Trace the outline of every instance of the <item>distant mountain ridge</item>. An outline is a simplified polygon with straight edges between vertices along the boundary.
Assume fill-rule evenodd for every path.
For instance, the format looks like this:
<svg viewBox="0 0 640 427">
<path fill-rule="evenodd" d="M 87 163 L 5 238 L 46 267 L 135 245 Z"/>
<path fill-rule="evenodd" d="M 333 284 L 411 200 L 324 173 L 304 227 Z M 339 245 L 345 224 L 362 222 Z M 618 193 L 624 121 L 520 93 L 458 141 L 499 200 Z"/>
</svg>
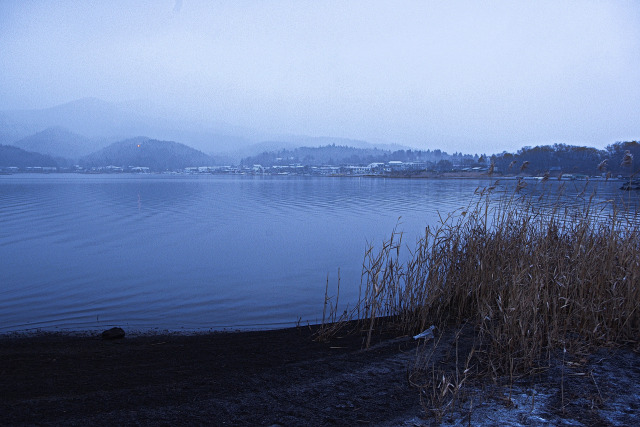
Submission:
<svg viewBox="0 0 640 427">
<path fill-rule="evenodd" d="M 62 127 L 51 127 L 42 131 L 24 138 L 12 144 L 27 151 L 35 152 L 55 157 L 61 157 L 74 160 L 94 152 L 98 148 L 90 138 L 74 133 Z"/>
<path fill-rule="evenodd" d="M 161 112 L 143 103 L 130 102 L 115 104 L 95 98 L 84 98 L 48 108 L 41 109 L 0 111 L 0 144 L 14 145 L 19 141 L 40 133 L 50 128 L 63 128 L 71 133 L 87 137 L 93 144 L 95 149 L 101 148 L 111 143 L 140 135 L 159 140 L 178 141 L 201 151 L 224 156 L 233 161 L 265 151 L 265 146 L 269 146 L 269 150 L 304 146 L 347 145 L 359 148 L 374 148 L 395 150 L 408 148 L 394 144 L 372 144 L 363 140 L 329 137 L 313 137 L 302 135 L 278 135 L 263 133 L 256 130 L 217 121 L 215 117 L 200 119 L 183 119 L 166 112 Z"/>
<path fill-rule="evenodd" d="M 198 150 L 177 142 L 156 140 L 145 137 L 138 137 L 114 143 L 98 151 L 80 159 L 79 164 L 86 168 L 96 168 L 110 166 L 115 166 L 124 168 L 137 167 L 147 167 L 153 171 L 179 170 L 190 167 L 213 165 L 214 161 L 212 157 Z"/>
<path fill-rule="evenodd" d="M 0 145 L 0 168 L 19 167 L 17 168 L 36 167 L 58 167 L 57 162 L 52 157 L 38 153 L 30 152 L 17 147 L 5 145 Z"/>
<path fill-rule="evenodd" d="M 61 127 L 94 140 L 101 140 L 109 143 L 140 135 L 160 140 L 177 140 L 202 150 L 213 151 L 217 146 L 226 150 L 258 142 L 251 139 L 250 131 L 244 131 L 239 128 L 220 124 L 218 129 L 212 124 L 185 121 L 171 117 L 156 117 L 132 106 L 124 104 L 114 104 L 94 98 L 84 98 L 45 109 L 0 111 L 0 143 L 10 144 L 51 127 Z"/>
</svg>

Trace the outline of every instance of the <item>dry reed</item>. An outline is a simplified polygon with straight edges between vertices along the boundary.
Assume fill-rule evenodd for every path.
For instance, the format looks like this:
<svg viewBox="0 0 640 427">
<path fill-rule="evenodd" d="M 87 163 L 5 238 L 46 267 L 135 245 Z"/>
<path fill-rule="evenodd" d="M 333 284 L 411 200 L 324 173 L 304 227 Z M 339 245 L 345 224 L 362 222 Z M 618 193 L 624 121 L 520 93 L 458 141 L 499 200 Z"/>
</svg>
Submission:
<svg viewBox="0 0 640 427">
<path fill-rule="evenodd" d="M 395 230 L 377 251 L 372 245 L 365 253 L 359 303 L 351 312 L 351 318 L 360 319 L 360 328 L 368 331 L 367 346 L 378 318 L 392 318 L 403 333 L 416 333 L 435 323 L 438 328 L 466 323 L 473 325 L 479 345 L 474 357 L 496 376 L 532 372 L 550 358 L 553 351 L 575 343 L 590 345 L 635 342 L 640 334 L 640 231 L 638 214 L 618 206 L 594 203 L 593 196 L 580 195 L 581 207 L 567 206 L 556 195 L 528 196 L 522 194 L 523 186 L 519 180 L 514 194 L 495 194 L 495 186 L 477 190 L 475 199 L 468 207 L 442 218 L 437 226 L 428 228 L 404 262 L 401 256 L 402 234 Z"/>
</svg>

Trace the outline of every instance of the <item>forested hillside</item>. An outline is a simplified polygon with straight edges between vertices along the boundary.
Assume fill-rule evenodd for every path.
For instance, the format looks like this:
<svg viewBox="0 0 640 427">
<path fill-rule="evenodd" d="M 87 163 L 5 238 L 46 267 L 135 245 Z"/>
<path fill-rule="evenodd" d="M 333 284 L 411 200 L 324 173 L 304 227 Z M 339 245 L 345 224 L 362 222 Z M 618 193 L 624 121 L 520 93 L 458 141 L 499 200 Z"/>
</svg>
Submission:
<svg viewBox="0 0 640 427">
<path fill-rule="evenodd" d="M 640 166 L 640 144 L 636 141 L 617 142 L 608 146 L 603 151 L 590 147 L 556 144 L 552 146 L 523 147 L 514 154 L 505 152 L 491 157 L 497 171 L 506 174 L 515 174 L 523 172 L 536 175 L 540 175 L 550 171 L 554 171 L 571 174 L 593 175 L 608 172 L 614 175 L 630 175 L 636 173 Z M 623 160 L 628 153 L 627 160 L 623 166 Z"/>
<path fill-rule="evenodd" d="M 139 137 L 112 144 L 99 151 L 80 159 L 80 165 L 86 168 L 113 166 L 121 167 L 125 169 L 133 167 L 146 167 L 153 171 L 178 170 L 193 166 L 204 166 L 212 164 L 212 158 L 206 154 L 180 143 L 168 141 L 160 141 L 147 138 Z"/>
<path fill-rule="evenodd" d="M 21 168 L 32 167 L 57 167 L 57 163 L 53 158 L 49 156 L 23 150 L 17 147 L 5 145 L 0 145 L 0 168 L 15 167 Z"/>
</svg>

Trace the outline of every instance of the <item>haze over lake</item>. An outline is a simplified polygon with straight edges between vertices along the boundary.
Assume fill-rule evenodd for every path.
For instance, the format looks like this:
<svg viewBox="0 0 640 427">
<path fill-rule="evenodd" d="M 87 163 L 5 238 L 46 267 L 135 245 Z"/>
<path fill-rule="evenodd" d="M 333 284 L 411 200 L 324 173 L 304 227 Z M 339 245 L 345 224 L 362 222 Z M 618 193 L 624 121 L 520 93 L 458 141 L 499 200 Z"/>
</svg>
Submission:
<svg viewBox="0 0 640 427">
<path fill-rule="evenodd" d="M 111 141 L 143 135 L 161 140 L 174 140 L 210 153 L 234 151 L 250 143 L 311 137 L 333 137 L 398 144 L 416 149 L 438 149 L 471 153 L 497 153 L 529 146 L 558 143 L 602 147 L 617 141 L 639 138 L 640 126 L 637 111 L 640 97 L 640 7 L 635 1 L 493 1 L 489 4 L 466 1 L 350 1 L 304 2 L 287 0 L 232 2 L 165 0 L 146 2 L 115 0 L 107 2 L 0 2 L 0 125 L 0 145 L 18 141 L 24 110 L 37 110 L 42 121 L 61 103 L 64 110 L 76 110 L 75 100 L 92 97 L 109 121 L 94 125 L 96 118 L 79 108 L 71 119 L 28 130 L 21 138 L 57 124 L 85 137 L 115 137 Z M 115 104 L 127 113 L 111 110 Z"/>
<path fill-rule="evenodd" d="M 486 186 L 496 180 L 404 180 L 400 179 L 228 176 L 146 175 L 19 174 L 0 177 L 0 332 L 33 329 L 60 329 L 89 330 L 118 325 L 132 329 L 202 330 L 232 328 L 266 328 L 321 321 L 326 279 L 335 291 L 339 268 L 341 277 L 340 301 L 353 303 L 357 297 L 363 255 L 367 242 L 380 243 L 396 227 L 405 233 L 403 241 L 411 248 L 426 226 L 438 223 L 438 211 L 444 215 L 468 204 L 478 186 Z M 622 197 L 619 181 L 589 184 L 598 191 L 596 200 Z M 581 192 L 584 182 L 567 182 L 567 195 Z"/>
</svg>

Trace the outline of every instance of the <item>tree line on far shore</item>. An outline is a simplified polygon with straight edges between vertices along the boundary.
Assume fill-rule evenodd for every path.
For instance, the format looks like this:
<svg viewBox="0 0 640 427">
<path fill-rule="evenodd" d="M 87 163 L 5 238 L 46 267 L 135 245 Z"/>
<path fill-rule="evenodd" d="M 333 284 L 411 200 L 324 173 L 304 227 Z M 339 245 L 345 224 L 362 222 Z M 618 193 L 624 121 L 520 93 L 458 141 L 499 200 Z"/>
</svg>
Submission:
<svg viewBox="0 0 640 427">
<path fill-rule="evenodd" d="M 591 175 L 606 173 L 614 175 L 631 175 L 638 171 L 636 159 L 640 162 L 640 143 L 635 140 L 611 144 L 602 150 L 591 147 L 557 144 L 532 147 L 526 146 L 514 153 L 504 152 L 492 155 L 465 154 L 459 153 L 449 154 L 440 150 L 402 150 L 392 151 L 376 149 L 366 149 L 332 145 L 320 147 L 304 147 L 267 152 L 242 159 L 241 166 L 260 165 L 266 167 L 295 164 L 311 166 L 330 165 L 356 165 L 365 166 L 372 163 L 386 163 L 390 161 L 415 162 L 425 163 L 425 169 L 443 172 L 473 168 L 486 169 L 493 167 L 494 172 L 510 175 L 515 175 L 523 173 L 534 175 L 542 175 L 548 172 Z"/>
<path fill-rule="evenodd" d="M 581 174 L 590 176 L 604 174 L 631 176 L 640 171 L 640 143 L 636 141 L 615 142 L 602 150 L 591 147 L 557 144 L 522 148 L 514 153 L 504 152 L 492 155 L 480 154 L 447 153 L 441 150 L 387 150 L 376 148 L 357 148 L 332 144 L 320 147 L 303 147 L 266 152 L 242 159 L 239 166 L 251 167 L 256 164 L 265 167 L 296 165 L 313 166 L 366 166 L 373 163 L 387 163 L 393 161 L 420 164 L 411 171 L 424 170 L 442 172 L 473 170 L 484 171 L 493 170 L 496 174 L 513 175 L 526 174 L 539 176 L 546 173 Z M 0 167 L 67 167 L 77 163 L 84 167 L 129 166 L 145 166 L 153 170 L 179 170 L 189 166 L 217 166 L 217 159 L 183 144 L 167 141 L 158 141 L 147 138 L 135 138 L 116 143 L 83 158 L 74 160 L 25 151 L 13 146 L 0 145 Z"/>
<path fill-rule="evenodd" d="M 640 159 L 640 143 L 636 141 L 610 143 L 604 150 L 589 147 L 558 144 L 548 146 L 524 147 L 513 154 L 505 152 L 490 157 L 499 172 L 507 174 L 520 172 L 524 166 L 524 171 L 531 174 L 540 175 L 550 171 L 558 171 L 563 173 L 593 175 L 603 173 L 610 173 L 614 175 L 630 175 L 637 172 Z M 638 159 L 637 163 L 632 160 Z"/>
</svg>

